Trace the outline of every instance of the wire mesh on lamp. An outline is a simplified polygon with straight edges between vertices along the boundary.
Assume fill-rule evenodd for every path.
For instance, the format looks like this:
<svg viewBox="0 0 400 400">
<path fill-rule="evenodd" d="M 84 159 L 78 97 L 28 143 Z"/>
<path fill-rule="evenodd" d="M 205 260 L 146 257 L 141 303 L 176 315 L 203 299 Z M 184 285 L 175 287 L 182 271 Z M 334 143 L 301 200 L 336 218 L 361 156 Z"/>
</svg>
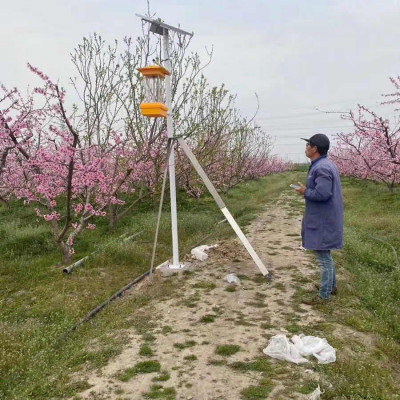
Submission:
<svg viewBox="0 0 400 400">
<path fill-rule="evenodd" d="M 164 80 L 166 75 L 170 75 L 170 72 L 164 67 L 157 65 L 146 66 L 137 70 L 144 76 L 145 82 L 145 93 L 144 102 L 140 106 L 142 115 L 148 117 L 167 117 L 168 108 L 165 103 L 165 89 Z"/>
</svg>

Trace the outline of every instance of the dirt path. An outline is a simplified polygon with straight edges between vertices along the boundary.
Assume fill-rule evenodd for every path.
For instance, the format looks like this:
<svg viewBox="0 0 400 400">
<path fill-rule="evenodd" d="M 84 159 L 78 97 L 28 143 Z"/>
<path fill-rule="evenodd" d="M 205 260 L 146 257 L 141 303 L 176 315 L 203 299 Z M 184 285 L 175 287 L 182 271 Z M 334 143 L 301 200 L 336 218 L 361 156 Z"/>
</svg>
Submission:
<svg viewBox="0 0 400 400">
<path fill-rule="evenodd" d="M 308 397 L 298 391 L 299 385 L 310 380 L 317 381 L 319 376 L 316 372 L 309 374 L 312 363 L 299 366 L 270 359 L 262 353 L 270 337 L 279 333 L 298 332 L 297 326 L 315 326 L 324 321 L 322 314 L 308 306 L 300 304 L 295 295 L 299 286 L 311 290 L 318 272 L 310 255 L 300 249 L 301 199 L 291 194 L 287 194 L 269 207 L 247 228 L 247 234 L 255 249 L 274 274 L 273 282 L 269 283 L 264 280 L 236 238 L 221 242 L 218 248 L 210 252 L 208 260 L 194 264 L 193 271 L 182 276 L 157 279 L 181 279 L 182 288 L 167 300 L 152 304 L 144 309 L 142 318 L 152 320 L 153 328 L 145 335 L 134 330 L 127 332 L 127 341 L 125 350 L 104 368 L 88 376 L 87 380 L 92 387 L 75 398 L 93 399 L 141 399 L 145 398 L 206 400 L 217 399 L 303 399 Z M 241 279 L 241 285 L 237 288 L 230 285 L 224 279 L 228 273 L 236 273 Z M 137 374 L 141 368 L 147 371 L 157 370 L 161 372 Z"/>
</svg>

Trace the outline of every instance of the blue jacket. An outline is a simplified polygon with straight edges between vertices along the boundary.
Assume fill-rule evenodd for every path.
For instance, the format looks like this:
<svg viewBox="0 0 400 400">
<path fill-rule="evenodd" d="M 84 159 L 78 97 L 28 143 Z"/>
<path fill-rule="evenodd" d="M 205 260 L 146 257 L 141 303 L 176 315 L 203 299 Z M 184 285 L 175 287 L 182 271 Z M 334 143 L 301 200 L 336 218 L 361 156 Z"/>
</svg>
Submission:
<svg viewBox="0 0 400 400">
<path fill-rule="evenodd" d="M 307 179 L 306 189 L 304 195 L 306 207 L 302 225 L 302 243 L 304 248 L 311 250 L 331 250 L 343 248 L 343 199 L 339 172 L 335 164 L 323 155 L 318 159 L 313 161 L 310 167 Z"/>
</svg>

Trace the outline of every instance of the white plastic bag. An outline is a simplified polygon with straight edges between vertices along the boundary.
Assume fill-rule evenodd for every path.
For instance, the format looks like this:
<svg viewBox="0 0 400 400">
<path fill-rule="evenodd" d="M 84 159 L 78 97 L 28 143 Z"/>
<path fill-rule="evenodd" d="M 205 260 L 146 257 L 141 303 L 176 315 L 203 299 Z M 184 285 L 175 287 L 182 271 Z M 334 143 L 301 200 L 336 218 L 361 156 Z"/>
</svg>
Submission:
<svg viewBox="0 0 400 400">
<path fill-rule="evenodd" d="M 226 275 L 225 279 L 228 283 L 232 283 L 236 285 L 240 285 L 241 283 L 240 279 L 234 274 L 231 273 L 231 274 Z"/>
<path fill-rule="evenodd" d="M 313 392 L 308 395 L 307 400 L 319 400 L 322 393 L 320 389 L 320 388 L 319 384 L 318 386 Z"/>
<path fill-rule="evenodd" d="M 206 245 L 201 245 L 191 250 L 192 258 L 196 258 L 198 260 L 203 261 L 207 259 L 208 257 L 208 256 L 205 251 L 208 250 L 209 250 L 219 246 L 218 245 L 214 245 L 210 246 Z"/>
<path fill-rule="evenodd" d="M 296 347 L 291 343 L 289 341 L 284 334 L 279 334 L 272 337 L 267 347 L 262 351 L 267 355 L 274 358 L 291 362 L 298 364 L 308 362 L 308 360 L 302 357 Z"/>
<path fill-rule="evenodd" d="M 308 356 L 313 354 L 318 353 L 325 348 L 328 344 L 326 340 L 318 337 L 310 336 L 306 336 L 302 335 L 294 335 L 291 340 L 299 351 L 302 356 Z"/>
<path fill-rule="evenodd" d="M 198 259 L 196 260 L 202 261 L 206 260 L 208 257 L 208 255 L 203 251 L 198 248 L 195 248 L 191 250 L 192 257 Z"/>
<path fill-rule="evenodd" d="M 336 352 L 334 348 L 329 344 L 325 338 L 321 338 L 312 336 L 305 336 L 302 334 L 298 335 L 300 336 L 294 335 L 291 340 L 299 351 L 301 355 L 306 356 L 312 355 L 316 357 L 319 363 L 324 364 L 331 363 L 336 361 Z"/>
<path fill-rule="evenodd" d="M 327 343 L 326 347 L 321 351 L 313 354 L 318 360 L 319 364 L 326 364 L 331 363 L 336 361 L 336 352 L 334 348 L 330 345 Z"/>
<path fill-rule="evenodd" d="M 296 363 L 307 362 L 307 360 L 301 356 L 307 356 L 312 355 L 316 357 L 319 363 L 324 364 L 331 363 L 336 361 L 336 350 L 329 344 L 325 338 L 313 337 L 315 336 L 294 335 L 291 343 L 284 334 L 280 334 L 271 338 L 267 347 L 262 351 L 271 357 Z M 300 360 L 306 360 L 304 361 L 298 361 Z"/>
</svg>

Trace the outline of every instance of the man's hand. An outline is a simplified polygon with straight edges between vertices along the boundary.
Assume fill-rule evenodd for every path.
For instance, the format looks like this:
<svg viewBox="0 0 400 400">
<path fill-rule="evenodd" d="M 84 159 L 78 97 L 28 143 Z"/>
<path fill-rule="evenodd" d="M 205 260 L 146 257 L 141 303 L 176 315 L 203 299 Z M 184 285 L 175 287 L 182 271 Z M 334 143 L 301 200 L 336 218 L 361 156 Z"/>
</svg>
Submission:
<svg viewBox="0 0 400 400">
<path fill-rule="evenodd" d="M 295 189 L 297 193 L 298 191 L 299 195 L 304 195 L 305 189 L 306 191 L 306 185 L 305 187 L 302 183 L 298 182 L 298 184 L 300 187 L 299 189 Z"/>
</svg>

